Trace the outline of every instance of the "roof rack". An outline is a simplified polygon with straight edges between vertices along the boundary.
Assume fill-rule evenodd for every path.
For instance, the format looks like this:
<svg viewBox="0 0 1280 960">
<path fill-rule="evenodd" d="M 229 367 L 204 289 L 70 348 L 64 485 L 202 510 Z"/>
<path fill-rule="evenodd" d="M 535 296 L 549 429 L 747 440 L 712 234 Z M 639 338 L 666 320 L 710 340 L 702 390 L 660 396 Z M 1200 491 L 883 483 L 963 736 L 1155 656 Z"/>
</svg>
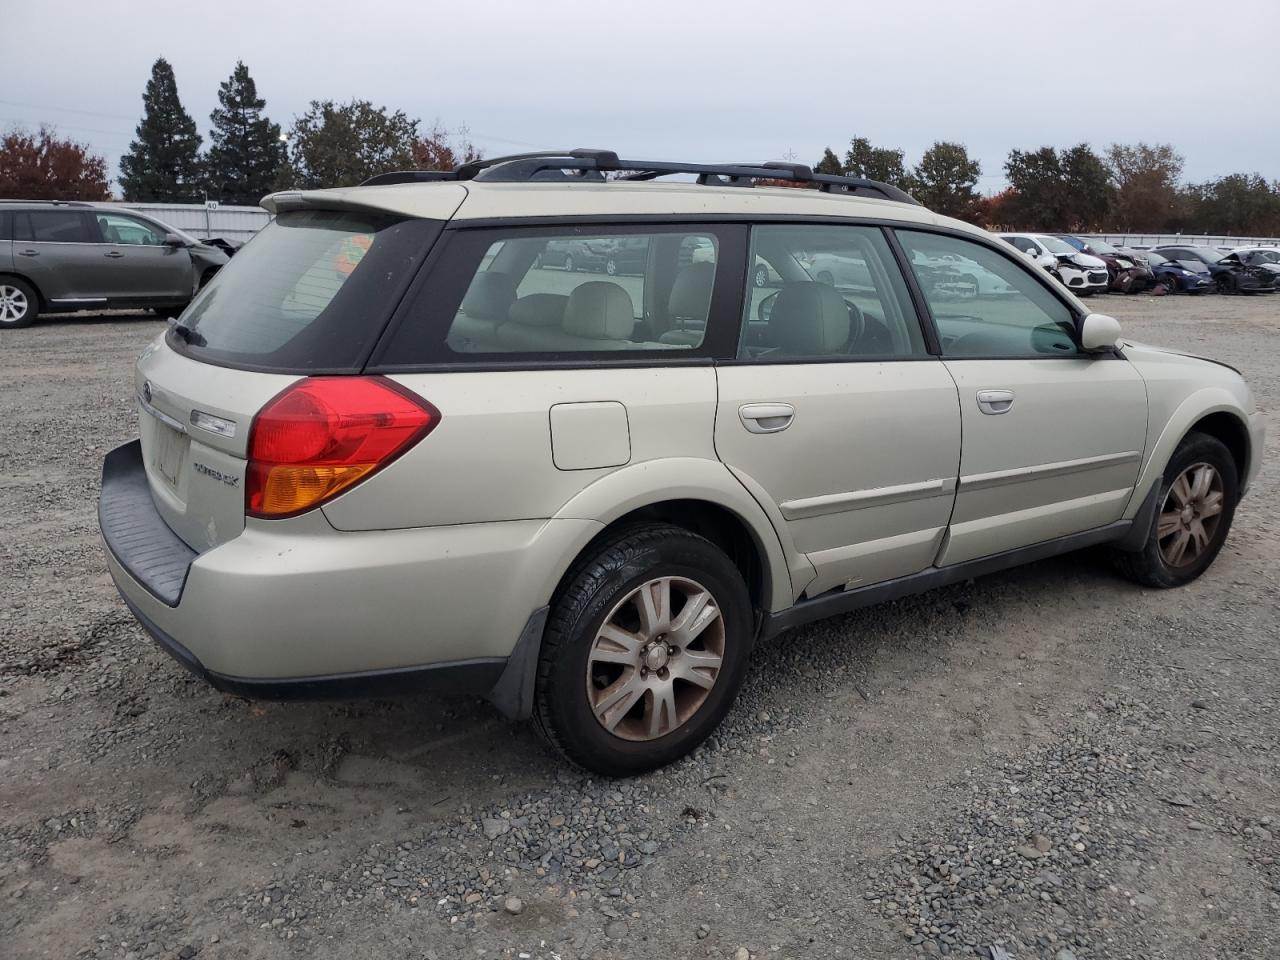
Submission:
<svg viewBox="0 0 1280 960">
<path fill-rule="evenodd" d="M 471 161 L 449 171 L 398 171 L 369 178 L 361 185 L 378 185 L 436 181 L 524 182 L 537 181 L 603 181 L 607 173 L 625 174 L 617 179 L 629 181 L 645 181 L 672 174 L 693 174 L 699 184 L 720 186 L 751 187 L 759 180 L 780 180 L 813 186 L 825 192 L 872 196 L 899 202 L 917 204 L 916 200 L 898 187 L 869 179 L 815 173 L 807 165 L 781 162 L 713 164 L 621 159 L 614 151 L 590 149 L 517 154 Z"/>
</svg>

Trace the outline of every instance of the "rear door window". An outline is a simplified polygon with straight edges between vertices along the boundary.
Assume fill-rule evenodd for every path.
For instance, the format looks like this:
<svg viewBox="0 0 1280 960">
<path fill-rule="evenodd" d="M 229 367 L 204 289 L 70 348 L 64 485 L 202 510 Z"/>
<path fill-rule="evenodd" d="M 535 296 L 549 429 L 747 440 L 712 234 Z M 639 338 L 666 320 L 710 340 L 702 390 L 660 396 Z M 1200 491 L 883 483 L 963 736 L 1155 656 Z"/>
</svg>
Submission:
<svg viewBox="0 0 1280 960">
<path fill-rule="evenodd" d="M 78 211 L 51 209 L 16 213 L 15 239 L 33 242 L 62 243 L 88 243 L 97 241 L 84 214 Z"/>
<path fill-rule="evenodd" d="M 181 318 L 182 329 L 171 332 L 169 342 L 176 349 L 208 362 L 281 372 L 345 372 L 360 368 L 443 225 L 439 222 L 346 211 L 299 211 L 283 213 L 256 235 L 201 292 Z"/>
<path fill-rule="evenodd" d="M 725 242 L 741 250 L 743 231 L 736 227 L 677 224 L 656 229 L 567 227 L 558 229 L 462 230 L 452 236 L 426 287 L 404 313 L 377 362 L 390 367 L 479 359 L 581 358 L 595 354 L 603 359 L 650 353 L 668 357 L 710 355 L 712 301 L 733 297 L 741 274 L 741 254 L 729 258 L 739 271 L 731 276 L 725 261 Z"/>
</svg>

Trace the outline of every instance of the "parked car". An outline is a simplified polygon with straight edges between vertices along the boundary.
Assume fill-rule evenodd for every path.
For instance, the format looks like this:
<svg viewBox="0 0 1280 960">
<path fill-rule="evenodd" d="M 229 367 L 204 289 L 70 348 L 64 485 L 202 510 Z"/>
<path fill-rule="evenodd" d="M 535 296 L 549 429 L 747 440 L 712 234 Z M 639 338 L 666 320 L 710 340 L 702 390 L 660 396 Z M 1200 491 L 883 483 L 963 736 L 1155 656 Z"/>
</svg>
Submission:
<svg viewBox="0 0 1280 960">
<path fill-rule="evenodd" d="M 927 256 L 922 252 L 916 252 L 912 258 L 920 277 L 922 286 L 928 286 L 938 291 L 940 295 L 963 299 L 973 297 L 999 297 L 1016 291 L 1003 279 L 966 258 L 951 253 L 933 257 Z"/>
<path fill-rule="evenodd" d="M 599 240 L 570 238 L 548 241 L 539 255 L 537 265 L 542 267 L 555 266 L 570 272 L 581 271 L 604 272 L 608 251 L 607 247 Z"/>
<path fill-rule="evenodd" d="M 1198 261 L 1182 262 L 1168 259 L 1153 251 L 1146 253 L 1149 268 L 1153 273 L 1155 282 L 1161 284 L 1171 293 L 1181 292 L 1197 294 L 1215 290 L 1216 286 L 1208 268 Z"/>
<path fill-rule="evenodd" d="M 1075 294 L 1083 296 L 1106 292 L 1111 281 L 1105 263 L 1100 259 L 1081 252 L 1057 237 L 1046 234 L 1018 233 L 1001 233 L 1000 237 L 1039 265 Z"/>
<path fill-rule="evenodd" d="M 1094 238 L 1082 238 L 1066 234 L 1058 234 L 1057 237 L 1081 252 L 1099 258 L 1106 264 L 1109 276 L 1109 289 L 1114 292 L 1129 293 L 1137 293 L 1147 289 L 1154 281 L 1154 277 L 1144 260 L 1130 256 L 1105 241 Z"/>
<path fill-rule="evenodd" d="M 1133 343 L 1013 248 L 972 225 L 933 214 L 890 185 L 770 166 L 721 168 L 736 181 L 785 177 L 834 188 L 830 193 L 685 184 L 605 181 L 600 172 L 653 170 L 603 150 L 482 160 L 428 183 L 275 194 L 263 203 L 276 216 L 135 364 L 140 437 L 104 460 L 99 515 L 111 577 L 141 625 L 185 667 L 219 688 L 252 697 L 307 697 L 429 690 L 484 694 L 510 717 L 528 717 L 570 760 L 607 776 L 634 774 L 677 759 L 706 739 L 732 707 L 755 645 L 806 622 L 1078 548 L 1107 545 L 1130 577 L 1152 588 L 1178 587 L 1204 574 L 1225 542 L 1237 503 L 1258 473 L 1265 421 L 1240 373 L 1222 363 Z M 614 280 L 532 269 L 547 243 L 581 233 L 648 237 L 650 258 L 635 294 Z M 1001 278 L 1007 295 L 958 301 L 919 283 L 920 266 L 952 258 Z M 863 261 L 869 282 L 852 292 L 814 281 L 801 262 L 823 255 Z M 782 278 L 778 291 L 759 291 L 748 268 L 759 256 Z M 690 237 L 713 244 L 716 260 L 680 263 Z"/>
<path fill-rule="evenodd" d="M 847 287 L 869 287 L 872 283 L 871 274 L 865 259 L 834 253 L 820 253 L 808 259 L 808 270 L 810 275 L 816 281 L 830 286 Z"/>
<path fill-rule="evenodd" d="M 1234 248 L 1231 252 L 1237 255 L 1242 263 L 1247 267 L 1256 267 L 1267 271 L 1277 283 L 1280 283 L 1280 250 L 1275 247 L 1246 247 Z"/>
<path fill-rule="evenodd" d="M 1 201 L 0 206 L 0 328 L 26 327 L 43 313 L 112 308 L 144 308 L 175 317 L 228 260 L 226 254 L 146 214 L 102 204 L 55 201 Z"/>
<path fill-rule="evenodd" d="M 1209 270 L 1218 292 L 1225 294 L 1245 294 L 1275 291 L 1274 274 L 1263 266 L 1252 266 L 1244 264 L 1238 255 L 1231 253 L 1226 254 L 1212 247 L 1191 245 L 1164 245 L 1156 248 L 1154 252 L 1183 263 L 1199 262 Z"/>
<path fill-rule="evenodd" d="M 647 264 L 649 245 L 648 237 L 621 237 L 615 240 L 605 256 L 604 272 L 609 276 L 624 275 L 643 275 Z"/>
</svg>

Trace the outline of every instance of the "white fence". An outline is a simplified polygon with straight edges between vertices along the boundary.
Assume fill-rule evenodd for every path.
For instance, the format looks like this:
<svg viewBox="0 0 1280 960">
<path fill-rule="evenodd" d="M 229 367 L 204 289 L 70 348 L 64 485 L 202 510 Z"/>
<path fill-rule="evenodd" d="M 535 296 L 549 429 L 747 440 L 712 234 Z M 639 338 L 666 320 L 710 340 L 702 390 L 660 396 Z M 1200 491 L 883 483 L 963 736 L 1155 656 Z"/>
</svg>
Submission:
<svg viewBox="0 0 1280 960">
<path fill-rule="evenodd" d="M 170 225 L 202 239 L 221 237 L 243 241 L 248 240 L 270 220 L 270 214 L 260 207 L 242 206 L 223 206 L 209 207 L 203 204 L 120 203 L 119 206 L 147 213 Z"/>
<path fill-rule="evenodd" d="M 1100 233 L 1096 234 L 1078 234 L 1082 238 L 1091 238 L 1100 239 L 1116 246 L 1153 247 L 1164 245 L 1189 245 L 1231 248 L 1245 246 L 1280 246 L 1280 239 L 1262 237 L 1195 234 L 1175 234 Z"/>
</svg>

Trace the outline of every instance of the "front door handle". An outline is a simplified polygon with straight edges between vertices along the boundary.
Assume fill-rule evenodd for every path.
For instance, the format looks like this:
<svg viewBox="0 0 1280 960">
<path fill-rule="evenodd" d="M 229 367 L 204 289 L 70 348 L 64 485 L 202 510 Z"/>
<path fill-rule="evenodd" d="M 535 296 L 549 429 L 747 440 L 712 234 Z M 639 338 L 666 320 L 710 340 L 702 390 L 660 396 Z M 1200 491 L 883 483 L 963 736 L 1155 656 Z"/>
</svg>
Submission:
<svg viewBox="0 0 1280 960">
<path fill-rule="evenodd" d="M 35 257 L 39 256 L 39 251 L 35 250 L 27 249 L 27 250 L 18 251 L 18 255 L 26 257 Z"/>
<path fill-rule="evenodd" d="M 739 407 L 739 415 L 742 423 L 749 432 L 763 434 L 780 432 L 790 426 L 794 417 L 794 407 L 786 403 L 751 403 Z"/>
<path fill-rule="evenodd" d="M 105 257 L 115 259 L 123 258 L 125 256 L 122 252 L 116 251 L 110 251 L 104 255 Z"/>
<path fill-rule="evenodd" d="M 1013 390 L 1001 389 L 986 389 L 977 391 L 976 398 L 978 406 L 983 413 L 989 415 L 999 415 L 1009 412 L 1013 405 L 1015 397 Z"/>
</svg>

